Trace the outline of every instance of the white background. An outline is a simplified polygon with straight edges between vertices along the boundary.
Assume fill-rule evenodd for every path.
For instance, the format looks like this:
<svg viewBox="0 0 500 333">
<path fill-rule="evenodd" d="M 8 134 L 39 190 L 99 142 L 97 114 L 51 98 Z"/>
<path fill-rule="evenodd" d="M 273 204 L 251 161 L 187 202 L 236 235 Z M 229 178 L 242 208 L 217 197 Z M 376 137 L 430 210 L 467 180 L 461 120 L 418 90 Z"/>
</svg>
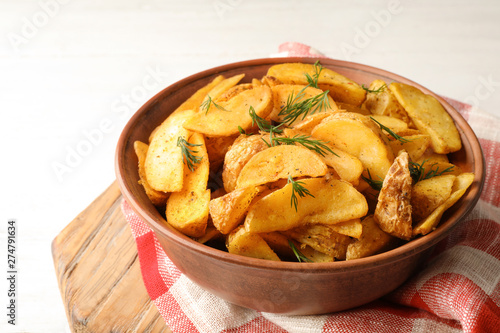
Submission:
<svg viewBox="0 0 500 333">
<path fill-rule="evenodd" d="M 38 0 L 0 0 L 0 133 L 1 137 L 0 238 L 0 332 L 65 332 L 69 331 L 54 271 L 50 243 L 63 228 L 114 181 L 114 150 L 119 135 L 126 121 L 140 105 L 164 87 L 190 74 L 229 62 L 266 57 L 277 52 L 281 42 L 296 41 L 310 45 L 332 58 L 357 62 L 385 69 L 409 78 L 442 95 L 472 104 L 500 117 L 500 2 L 495 0 L 469 1 L 308 1 L 192 0 L 188 1 L 156 0 Z M 16 326 L 7 325 L 7 251 L 6 239 L 7 220 L 17 219 L 18 293 Z"/>
</svg>

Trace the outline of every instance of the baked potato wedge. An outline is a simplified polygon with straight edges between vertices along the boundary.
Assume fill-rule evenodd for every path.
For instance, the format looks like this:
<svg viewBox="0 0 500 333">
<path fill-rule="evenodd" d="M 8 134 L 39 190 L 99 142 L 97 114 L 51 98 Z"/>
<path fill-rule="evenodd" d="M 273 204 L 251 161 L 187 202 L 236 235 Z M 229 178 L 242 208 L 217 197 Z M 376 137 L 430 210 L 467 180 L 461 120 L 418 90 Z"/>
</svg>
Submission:
<svg viewBox="0 0 500 333">
<path fill-rule="evenodd" d="M 204 112 L 199 112 L 194 115 L 184 123 L 184 128 L 194 132 L 202 133 L 208 136 L 229 136 L 240 134 L 240 129 L 245 130 L 249 130 L 252 126 L 252 119 L 249 113 L 251 107 L 260 118 L 266 118 L 272 110 L 273 105 L 271 88 L 265 84 L 251 89 L 247 89 L 240 92 L 229 99 L 220 101 L 213 99 L 212 106 Z"/>
<path fill-rule="evenodd" d="M 146 174 L 144 166 L 149 145 L 140 141 L 134 141 L 134 149 L 138 159 L 138 164 L 139 182 L 144 188 L 146 194 L 150 200 L 156 207 L 163 208 L 165 205 L 169 194 L 161 191 L 157 191 L 152 188 L 147 181 Z"/>
<path fill-rule="evenodd" d="M 259 234 L 251 233 L 241 226 L 239 227 L 229 234 L 226 241 L 226 245 L 228 252 L 249 257 L 264 259 L 276 261 L 282 261 Z"/>
<path fill-rule="evenodd" d="M 453 184 L 452 191 L 451 195 L 440 205 L 427 217 L 419 222 L 413 229 L 413 235 L 425 235 L 434 230 L 439 223 L 444 212 L 453 205 L 463 196 L 474 180 L 474 173 L 462 173 L 456 177 Z"/>
<path fill-rule="evenodd" d="M 168 223 L 178 230 L 187 235 L 193 237 L 200 237 L 204 235 L 206 230 L 209 213 L 209 204 L 211 196 L 210 191 L 207 187 L 209 172 L 209 161 L 204 142 L 203 134 L 194 133 L 189 140 L 190 144 L 197 145 L 196 155 L 201 159 L 192 172 L 187 166 L 184 168 L 183 183 L 183 188 L 179 191 L 171 194 L 166 203 L 166 218 Z"/>
<path fill-rule="evenodd" d="M 286 84 L 293 84 L 308 85 L 308 79 L 306 74 L 313 78 L 319 71 L 318 82 L 318 87 L 324 91 L 328 90 L 330 95 L 334 101 L 338 102 L 351 104 L 357 106 L 361 105 L 365 98 L 366 94 L 365 90 L 357 83 L 330 69 L 310 64 L 298 63 L 285 63 L 271 66 L 266 74 L 274 77 Z"/>
<path fill-rule="evenodd" d="M 374 215 L 375 220 L 383 231 L 389 234 L 402 239 L 407 240 L 411 239 L 412 235 L 412 220 L 411 209 L 412 180 L 409 168 L 409 157 L 407 153 L 403 151 L 398 156 L 389 170 L 383 182 L 382 188 L 380 191 Z"/>
<path fill-rule="evenodd" d="M 344 260 L 346 257 L 347 247 L 352 241 L 350 237 L 339 233 L 333 230 L 330 225 L 316 224 L 311 224 L 287 230 L 283 232 L 284 234 L 300 243 L 305 244 L 318 251 L 334 257 L 338 260 Z"/>
<path fill-rule="evenodd" d="M 178 144 L 179 136 L 188 139 L 192 133 L 183 127 L 183 124 L 196 113 L 191 109 L 187 109 L 174 112 L 163 122 L 155 132 L 150 142 L 145 162 L 145 172 L 147 181 L 154 190 L 166 192 L 178 192 L 183 188 L 184 174 L 184 167 L 182 151 Z"/>
<path fill-rule="evenodd" d="M 250 136 L 243 135 L 239 135 L 230 147 L 225 155 L 222 175 L 222 179 L 224 187 L 227 192 L 230 192 L 236 189 L 238 176 L 245 165 L 254 155 L 268 148 L 268 146 L 264 140 L 268 140 L 268 135 L 263 135 L 258 134 Z"/>
<path fill-rule="evenodd" d="M 346 182 L 332 178 L 321 177 L 323 178 L 309 178 L 300 180 L 304 187 L 308 189 L 310 195 L 298 198 L 297 206 L 292 205 L 293 184 L 289 183 L 282 188 L 271 193 L 257 201 L 249 208 L 244 224 L 246 229 L 250 232 L 259 233 L 263 232 L 282 231 L 308 224 L 320 223 L 330 225 L 363 217 L 368 211 L 368 206 L 365 197 L 350 184 Z"/>
<path fill-rule="evenodd" d="M 254 198 L 259 192 L 263 190 L 263 187 L 255 186 L 250 186 L 248 187 L 234 190 L 220 197 L 211 200 L 209 204 L 209 209 L 213 224 L 222 234 L 228 234 L 243 221 L 248 209 Z"/>
<path fill-rule="evenodd" d="M 398 239 L 386 233 L 380 228 L 372 215 L 369 215 L 361 221 L 363 231 L 359 239 L 352 241 L 347 247 L 346 260 L 351 260 L 370 256 L 388 250 L 396 245 L 398 241 Z"/>
<path fill-rule="evenodd" d="M 445 154 L 451 153 L 461 149 L 461 139 L 453 120 L 441 104 L 435 97 L 425 94 L 419 89 L 403 83 L 394 82 L 390 84 L 389 88 L 401 105 L 402 105 L 417 128 L 424 133 L 430 135 L 432 148 L 436 153 Z"/>
<path fill-rule="evenodd" d="M 396 156 L 403 150 L 407 152 L 409 156 L 411 161 L 418 161 L 424 154 L 430 146 L 431 142 L 430 137 L 425 134 L 415 134 L 417 135 L 401 136 L 402 140 L 390 140 L 389 142 L 391 147 L 393 151 Z"/>
<path fill-rule="evenodd" d="M 205 113 L 209 111 L 214 107 L 212 100 L 216 100 L 227 91 L 235 86 L 244 78 L 245 74 L 239 74 L 229 78 L 225 78 L 219 82 L 208 91 L 199 105 L 198 111 L 201 113 Z"/>
<path fill-rule="evenodd" d="M 403 107 L 394 96 L 391 91 L 383 80 L 375 80 L 370 83 L 366 97 L 362 107 L 374 115 L 390 116 L 401 120 L 407 124 L 411 123 L 407 113 Z"/>
<path fill-rule="evenodd" d="M 259 152 L 250 158 L 241 171 L 237 179 L 237 184 L 236 188 L 242 188 L 254 185 L 259 185 L 273 182 L 282 179 L 308 176 L 313 177 L 323 176 L 327 173 L 328 168 L 319 155 L 304 147 L 292 145 L 278 145 Z"/>
<path fill-rule="evenodd" d="M 417 182 L 412 188 L 411 202 L 412 210 L 412 220 L 418 222 L 430 215 L 435 209 L 450 197 L 456 176 L 454 175 L 442 175 Z"/>
<path fill-rule="evenodd" d="M 345 112 L 341 112 L 333 115 L 323 120 L 320 124 L 316 126 L 312 132 L 312 136 L 323 141 L 327 142 L 337 148 L 359 159 L 363 165 L 365 169 L 369 169 L 371 175 L 377 178 L 383 179 L 390 167 L 394 159 L 394 155 L 388 139 L 377 124 L 368 117 L 363 115 Z"/>
</svg>

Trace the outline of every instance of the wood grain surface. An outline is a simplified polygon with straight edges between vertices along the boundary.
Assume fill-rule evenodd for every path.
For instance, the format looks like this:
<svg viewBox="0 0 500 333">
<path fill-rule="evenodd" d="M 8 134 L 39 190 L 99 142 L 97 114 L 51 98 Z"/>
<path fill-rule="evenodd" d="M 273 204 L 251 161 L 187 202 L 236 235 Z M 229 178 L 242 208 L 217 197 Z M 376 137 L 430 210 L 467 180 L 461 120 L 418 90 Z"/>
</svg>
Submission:
<svg viewBox="0 0 500 333">
<path fill-rule="evenodd" d="M 52 253 L 59 286 L 70 327 L 73 332 L 171 332 L 146 292 L 142 279 L 136 245 L 120 207 L 122 196 L 115 181 L 111 186 L 69 224 L 52 242 Z"/>
</svg>

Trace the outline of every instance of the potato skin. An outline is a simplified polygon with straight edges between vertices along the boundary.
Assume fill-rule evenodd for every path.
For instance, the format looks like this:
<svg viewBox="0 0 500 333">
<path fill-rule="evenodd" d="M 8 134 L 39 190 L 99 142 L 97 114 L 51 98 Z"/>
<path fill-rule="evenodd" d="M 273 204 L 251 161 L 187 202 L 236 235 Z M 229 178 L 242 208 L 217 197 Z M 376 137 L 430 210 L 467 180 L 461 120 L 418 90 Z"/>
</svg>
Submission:
<svg viewBox="0 0 500 333">
<path fill-rule="evenodd" d="M 236 185 L 237 179 L 243 167 L 254 155 L 263 150 L 268 148 L 268 145 L 262 140 L 269 137 L 266 135 L 262 135 L 259 134 L 255 135 L 239 135 L 233 143 L 225 155 L 222 176 L 225 192 L 230 192 L 236 189 Z"/>
<path fill-rule="evenodd" d="M 140 141 L 134 141 L 134 149 L 138 159 L 139 183 L 143 186 L 146 194 L 153 204 L 160 209 L 163 209 L 169 196 L 169 193 L 154 190 L 147 181 L 145 169 L 144 165 L 146 158 L 149 145 Z"/>
<path fill-rule="evenodd" d="M 383 182 L 382 188 L 380 192 L 374 216 L 379 226 L 384 232 L 405 240 L 411 239 L 412 235 L 411 195 L 412 181 L 409 170 L 409 158 L 407 153 L 403 151 L 395 160 L 393 164 L 390 168 Z"/>
</svg>

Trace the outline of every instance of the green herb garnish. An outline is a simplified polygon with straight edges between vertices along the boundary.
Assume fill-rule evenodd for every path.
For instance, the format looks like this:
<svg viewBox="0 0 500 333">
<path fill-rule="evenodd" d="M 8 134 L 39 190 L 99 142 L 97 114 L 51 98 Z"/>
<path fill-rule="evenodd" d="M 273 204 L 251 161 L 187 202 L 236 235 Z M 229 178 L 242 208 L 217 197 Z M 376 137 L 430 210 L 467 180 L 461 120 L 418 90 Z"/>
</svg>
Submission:
<svg viewBox="0 0 500 333">
<path fill-rule="evenodd" d="M 208 95 L 207 94 L 207 98 L 200 106 L 200 108 L 205 111 L 205 115 L 207 114 L 209 110 L 212 105 L 218 109 L 222 111 L 226 111 L 229 112 L 229 111 L 225 109 L 225 108 L 214 102 L 212 98 Z"/>
<path fill-rule="evenodd" d="M 249 113 L 252 120 L 252 126 L 256 123 L 260 130 L 264 132 L 270 133 L 270 141 L 263 140 L 269 147 L 273 147 L 282 144 L 291 145 L 295 144 L 299 144 L 310 150 L 314 151 L 324 157 L 326 154 L 328 152 L 338 157 L 336 153 L 322 141 L 313 139 L 309 136 L 303 135 L 297 135 L 291 138 L 285 137 L 278 137 L 274 134 L 280 134 L 284 131 L 280 127 L 285 123 L 281 123 L 278 125 L 273 125 L 268 121 L 261 117 L 257 115 L 253 107 L 250 107 Z"/>
<path fill-rule="evenodd" d="M 388 85 L 384 84 L 378 88 L 374 90 L 371 90 L 363 84 L 362 87 L 363 89 L 369 93 L 374 93 L 376 94 L 384 91 L 387 87 L 387 86 Z"/>
<path fill-rule="evenodd" d="M 276 126 L 272 125 L 272 123 L 261 117 L 257 115 L 253 107 L 251 105 L 249 111 L 250 116 L 252 119 L 252 126 L 256 124 L 259 128 L 262 131 L 270 133 L 276 133 L 280 134 L 284 131 L 283 130 L 279 128 L 284 124 L 282 123 Z"/>
<path fill-rule="evenodd" d="M 310 98 L 305 99 L 301 101 L 305 94 L 305 89 L 309 86 L 305 86 L 294 98 L 293 93 L 288 97 L 287 102 L 280 111 L 279 115 L 284 116 L 283 123 L 290 124 L 294 123 L 301 116 L 303 120 L 308 114 L 313 114 L 317 112 L 321 112 L 331 107 L 328 97 L 328 90 Z"/>
<path fill-rule="evenodd" d="M 412 141 L 407 139 L 406 139 L 396 134 L 390 129 L 384 125 L 382 124 L 374 118 L 372 117 L 369 118 L 371 119 L 378 124 L 381 129 L 385 131 L 391 136 L 395 139 L 403 143 L 406 143 Z"/>
<path fill-rule="evenodd" d="M 302 253 L 299 250 L 291 240 L 288 240 L 289 245 L 293 252 L 299 262 L 313 262 L 312 260 L 308 258 Z"/>
<path fill-rule="evenodd" d="M 454 166 L 448 167 L 441 171 L 439 171 L 439 165 L 434 169 L 437 164 L 438 163 L 434 163 L 430 165 L 430 170 L 426 171 L 424 165 L 427 161 L 426 159 L 419 164 L 411 161 L 409 163 L 410 174 L 412 178 L 415 183 L 419 181 L 423 180 L 442 175 L 445 173 L 452 172 L 454 167 Z"/>
<path fill-rule="evenodd" d="M 238 130 L 240 134 L 247 135 L 248 135 L 244 129 L 240 126 L 238 126 Z"/>
<path fill-rule="evenodd" d="M 298 198 L 296 194 L 297 194 L 301 197 L 305 197 L 306 195 L 310 196 L 314 198 L 314 194 L 313 196 L 308 189 L 303 186 L 304 182 L 298 181 L 293 180 L 292 176 L 289 176 L 287 182 L 287 183 L 292 185 L 291 204 L 295 209 L 297 212 L 298 202 Z"/>
<path fill-rule="evenodd" d="M 373 179 L 370 173 L 369 169 L 367 169 L 368 177 L 368 178 L 362 175 L 361 174 L 361 178 L 367 182 L 370 186 L 372 188 L 375 190 L 379 191 L 382 189 L 383 183 L 383 179 L 379 177 L 380 180 L 377 180 Z"/>
<path fill-rule="evenodd" d="M 319 77 L 322 70 L 323 70 L 323 66 L 320 63 L 318 59 L 314 64 L 314 73 L 312 77 L 307 73 L 305 74 L 307 82 L 308 82 L 308 86 L 314 87 L 319 89 L 318 84 Z"/>
<path fill-rule="evenodd" d="M 292 138 L 284 137 L 273 137 L 271 145 L 273 146 L 277 144 L 284 144 L 288 145 L 299 144 L 306 148 L 315 152 L 319 154 L 324 157 L 327 152 L 339 157 L 334 151 L 323 142 L 319 140 L 313 139 L 309 136 L 303 135 L 296 135 Z"/>
<path fill-rule="evenodd" d="M 199 164 L 201 162 L 202 158 L 203 157 L 195 156 L 199 152 L 192 149 L 194 147 L 202 146 L 202 144 L 193 144 L 186 141 L 183 136 L 179 136 L 177 142 L 177 146 L 181 148 L 184 163 L 185 163 L 191 172 L 193 172 L 195 168 L 195 164 Z"/>
</svg>

